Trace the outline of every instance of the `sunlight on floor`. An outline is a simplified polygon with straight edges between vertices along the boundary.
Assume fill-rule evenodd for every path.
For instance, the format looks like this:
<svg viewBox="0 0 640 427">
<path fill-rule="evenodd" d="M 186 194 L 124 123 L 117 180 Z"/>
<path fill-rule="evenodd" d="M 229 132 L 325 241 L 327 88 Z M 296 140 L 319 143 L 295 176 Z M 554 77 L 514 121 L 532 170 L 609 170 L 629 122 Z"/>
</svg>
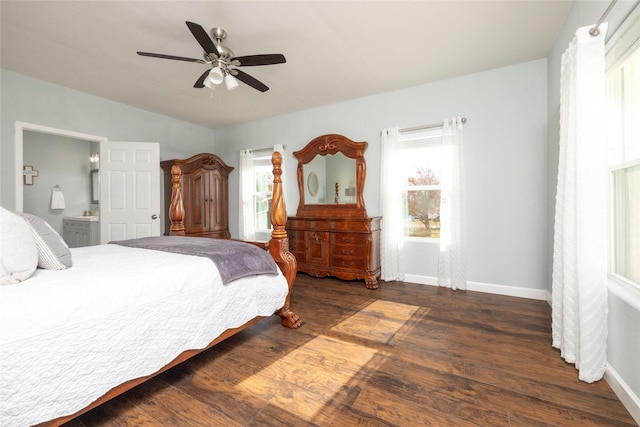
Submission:
<svg viewBox="0 0 640 427">
<path fill-rule="evenodd" d="M 238 384 L 239 387 L 305 419 L 313 419 L 336 394 L 343 393 L 349 389 L 350 380 L 365 367 L 372 369 L 379 368 L 371 365 L 372 360 L 379 351 L 380 345 L 389 345 L 394 338 L 421 307 L 377 300 L 333 327 L 330 335 L 318 336 L 261 371 Z M 307 368 L 291 370 L 291 366 L 304 366 Z M 370 341 L 370 345 L 362 344 Z"/>
</svg>

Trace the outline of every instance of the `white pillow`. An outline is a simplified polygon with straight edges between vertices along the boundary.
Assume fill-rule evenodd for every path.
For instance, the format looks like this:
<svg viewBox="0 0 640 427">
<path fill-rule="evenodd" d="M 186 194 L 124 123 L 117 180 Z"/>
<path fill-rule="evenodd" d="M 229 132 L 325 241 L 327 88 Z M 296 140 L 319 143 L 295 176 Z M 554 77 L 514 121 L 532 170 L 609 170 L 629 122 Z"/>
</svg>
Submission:
<svg viewBox="0 0 640 427">
<path fill-rule="evenodd" d="M 61 237 L 46 221 L 39 217 L 26 213 L 16 213 L 25 220 L 31 231 L 38 251 L 38 267 L 51 270 L 61 270 L 72 266 L 72 255 L 67 245 Z"/>
<path fill-rule="evenodd" d="M 2 265 L 0 268 L 0 285 L 14 284 L 27 279 L 31 276 L 37 267 L 38 263 L 38 251 L 31 230 L 24 220 L 13 213 L 1 207 L 0 208 L 0 261 Z"/>
</svg>

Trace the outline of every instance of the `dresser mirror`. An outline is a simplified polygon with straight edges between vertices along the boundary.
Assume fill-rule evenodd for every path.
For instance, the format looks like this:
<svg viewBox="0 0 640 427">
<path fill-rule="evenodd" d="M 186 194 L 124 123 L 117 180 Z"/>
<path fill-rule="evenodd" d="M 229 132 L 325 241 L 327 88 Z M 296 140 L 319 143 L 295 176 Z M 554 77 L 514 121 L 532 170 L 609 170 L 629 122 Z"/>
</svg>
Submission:
<svg viewBox="0 0 640 427">
<path fill-rule="evenodd" d="M 355 204 L 356 168 L 356 160 L 348 157 L 341 153 L 323 156 L 317 156 L 310 162 L 303 166 L 303 176 L 306 176 L 306 186 L 305 203 L 309 205 L 312 204 Z M 336 198 L 336 183 L 338 191 Z"/>
<path fill-rule="evenodd" d="M 367 146 L 367 142 L 355 142 L 341 135 L 333 134 L 327 134 L 316 138 L 309 142 L 306 147 L 299 151 L 293 153 L 298 160 L 298 169 L 297 173 L 299 193 L 300 198 L 297 215 L 314 216 L 337 215 L 343 217 L 356 217 L 367 216 L 363 198 L 363 192 L 366 169 L 364 154 Z"/>
</svg>

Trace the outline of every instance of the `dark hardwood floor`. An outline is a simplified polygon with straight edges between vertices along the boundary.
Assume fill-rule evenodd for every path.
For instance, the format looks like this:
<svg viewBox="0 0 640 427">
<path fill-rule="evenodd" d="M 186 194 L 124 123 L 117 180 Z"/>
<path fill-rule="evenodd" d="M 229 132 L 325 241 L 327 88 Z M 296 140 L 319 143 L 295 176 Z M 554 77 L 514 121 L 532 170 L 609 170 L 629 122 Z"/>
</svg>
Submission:
<svg viewBox="0 0 640 427">
<path fill-rule="evenodd" d="M 466 292 L 400 282 L 382 283 L 379 290 L 367 290 L 361 282 L 345 282 L 328 278 L 318 279 L 299 273 L 293 293 L 292 306 L 305 322 L 301 329 L 291 330 L 281 327 L 277 317 L 273 316 L 169 371 L 67 424 L 73 426 L 393 426 L 630 426 L 637 425 L 604 380 L 590 384 L 579 381 L 574 366 L 563 362 L 557 350 L 551 348 L 550 308 L 546 302 L 474 292 Z"/>
</svg>

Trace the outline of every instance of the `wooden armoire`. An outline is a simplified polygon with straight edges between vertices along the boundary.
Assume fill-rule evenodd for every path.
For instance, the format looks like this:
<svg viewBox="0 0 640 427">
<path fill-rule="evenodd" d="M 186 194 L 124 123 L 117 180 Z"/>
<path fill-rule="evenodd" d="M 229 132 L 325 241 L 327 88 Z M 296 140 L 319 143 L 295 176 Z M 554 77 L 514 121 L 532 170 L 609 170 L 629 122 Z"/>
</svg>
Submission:
<svg viewBox="0 0 640 427">
<path fill-rule="evenodd" d="M 171 205 L 172 185 L 172 168 L 176 165 L 180 177 L 183 202 L 185 235 L 218 238 L 230 238 L 229 226 L 228 179 L 229 174 L 234 168 L 228 165 L 218 156 L 208 153 L 201 153 L 186 159 L 176 159 L 161 161 L 161 167 L 164 173 L 164 204 L 167 209 Z M 165 235 L 169 235 L 171 224 L 169 213 L 165 217 Z"/>
</svg>

